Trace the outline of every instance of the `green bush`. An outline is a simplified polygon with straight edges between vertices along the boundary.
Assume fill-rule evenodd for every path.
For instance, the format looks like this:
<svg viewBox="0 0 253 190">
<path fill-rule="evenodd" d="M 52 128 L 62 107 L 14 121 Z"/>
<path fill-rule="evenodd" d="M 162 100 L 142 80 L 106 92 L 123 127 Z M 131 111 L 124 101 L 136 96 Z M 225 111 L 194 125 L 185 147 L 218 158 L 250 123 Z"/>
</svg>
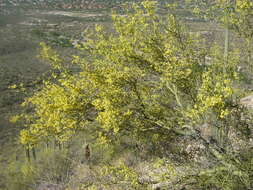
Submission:
<svg viewBox="0 0 253 190">
<path fill-rule="evenodd" d="M 71 172 L 73 168 L 74 164 L 68 152 L 69 151 L 65 149 L 59 150 L 52 148 L 43 149 L 43 150 L 37 154 L 37 160 L 31 160 L 30 162 L 22 160 L 23 161 L 14 161 L 9 164 L 8 168 L 5 173 L 6 179 L 6 185 L 8 190 L 33 190 L 40 185 L 44 183 L 49 184 L 56 184 L 63 185 L 67 183 L 70 177 Z"/>
</svg>

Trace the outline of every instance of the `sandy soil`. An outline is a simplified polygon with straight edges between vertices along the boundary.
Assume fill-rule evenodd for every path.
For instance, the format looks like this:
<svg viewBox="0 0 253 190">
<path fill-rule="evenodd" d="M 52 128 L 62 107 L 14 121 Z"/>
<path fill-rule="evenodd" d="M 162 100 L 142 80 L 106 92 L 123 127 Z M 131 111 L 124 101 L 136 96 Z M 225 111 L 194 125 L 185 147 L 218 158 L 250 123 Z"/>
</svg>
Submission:
<svg viewBox="0 0 253 190">
<path fill-rule="evenodd" d="M 53 15 L 59 15 L 73 17 L 85 18 L 90 17 L 100 17 L 105 15 L 103 14 L 96 14 L 92 13 L 94 14 L 88 13 L 75 12 L 61 11 L 44 11 L 39 13 L 42 13 L 40 14 Z"/>
</svg>

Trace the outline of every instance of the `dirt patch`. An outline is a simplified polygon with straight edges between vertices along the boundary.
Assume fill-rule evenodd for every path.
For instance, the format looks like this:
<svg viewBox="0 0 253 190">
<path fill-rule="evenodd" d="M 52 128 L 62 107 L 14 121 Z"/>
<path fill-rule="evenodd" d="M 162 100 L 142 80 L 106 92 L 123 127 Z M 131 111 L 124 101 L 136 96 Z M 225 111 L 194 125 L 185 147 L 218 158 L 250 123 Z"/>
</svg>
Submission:
<svg viewBox="0 0 253 190">
<path fill-rule="evenodd" d="M 250 96 L 247 96 L 241 99 L 240 102 L 241 104 L 249 108 L 253 108 L 253 95 L 248 95 Z"/>
<path fill-rule="evenodd" d="M 41 12 L 41 14 L 48 15 L 58 15 L 62 16 L 77 17 L 81 18 L 96 17 L 101 17 L 106 15 L 102 14 L 88 13 L 73 12 L 63 11 L 46 11 L 48 12 L 44 11 L 46 12 Z"/>
</svg>

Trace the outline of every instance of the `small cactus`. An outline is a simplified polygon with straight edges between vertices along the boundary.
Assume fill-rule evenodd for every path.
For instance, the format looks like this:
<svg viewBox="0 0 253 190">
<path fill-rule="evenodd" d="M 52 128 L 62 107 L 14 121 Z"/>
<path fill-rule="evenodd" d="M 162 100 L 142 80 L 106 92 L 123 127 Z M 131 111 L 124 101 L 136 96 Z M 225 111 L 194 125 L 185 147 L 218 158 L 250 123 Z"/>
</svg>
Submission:
<svg viewBox="0 0 253 190">
<path fill-rule="evenodd" d="M 91 150 L 89 145 L 88 143 L 85 147 L 85 158 L 86 160 L 90 160 L 91 156 Z"/>
</svg>

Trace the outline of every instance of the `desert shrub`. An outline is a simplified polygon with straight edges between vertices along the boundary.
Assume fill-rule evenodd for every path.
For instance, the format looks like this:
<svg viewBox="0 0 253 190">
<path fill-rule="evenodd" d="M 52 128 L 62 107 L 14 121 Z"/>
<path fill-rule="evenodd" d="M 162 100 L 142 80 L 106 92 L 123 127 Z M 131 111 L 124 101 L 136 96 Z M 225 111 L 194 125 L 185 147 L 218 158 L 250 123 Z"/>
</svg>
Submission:
<svg viewBox="0 0 253 190">
<path fill-rule="evenodd" d="M 154 142 L 172 140 L 176 129 L 189 124 L 194 125 L 203 123 L 211 117 L 221 119 L 229 115 L 231 110 L 228 104 L 232 101 L 233 89 L 233 83 L 238 78 L 234 69 L 238 62 L 237 52 L 230 52 L 229 64 L 224 64 L 223 54 L 220 47 L 214 46 L 210 52 L 199 46 L 200 41 L 190 34 L 186 30 L 173 14 L 169 14 L 166 20 L 160 19 L 156 13 L 154 2 L 144 2 L 141 6 L 133 5 L 134 11 L 127 16 L 113 15 L 114 27 L 114 34 L 108 34 L 101 26 L 97 26 L 95 35 L 87 35 L 90 39 L 80 46 L 80 51 L 88 52 L 91 58 L 87 59 L 79 56 L 74 56 L 73 63 L 78 65 L 82 70 L 78 73 L 71 73 L 61 65 L 63 61 L 57 53 L 43 43 L 41 56 L 51 62 L 54 68 L 60 71 L 60 75 L 54 75 L 54 81 L 44 81 L 44 87 L 25 101 L 24 105 L 32 108 L 34 112 L 23 116 L 28 125 L 21 133 L 21 141 L 25 144 L 35 144 L 53 138 L 60 142 L 66 141 L 78 131 L 84 130 L 91 131 L 102 142 L 112 142 L 122 135 L 126 135 Z M 205 59 L 207 53 L 212 59 L 212 63 L 206 63 Z"/>
<path fill-rule="evenodd" d="M 30 190 L 34 189 L 37 173 L 36 169 L 28 163 L 18 162 L 13 162 L 8 165 L 7 175 L 6 173 L 5 183 L 8 190 L 16 190 L 25 189 Z"/>
<path fill-rule="evenodd" d="M 139 177 L 137 172 L 132 168 L 131 167 L 127 167 L 124 163 L 120 162 L 116 163 L 118 164 L 108 165 L 110 164 L 97 165 L 96 167 L 92 168 L 88 168 L 84 165 L 80 166 L 78 175 L 80 175 L 74 177 L 74 181 L 72 183 L 67 189 L 75 190 L 94 189 L 102 189 L 100 188 L 107 189 L 123 190 L 130 189 L 147 189 L 147 185 L 141 184 L 139 183 L 138 178 Z M 79 178 L 77 181 L 78 176 Z"/>
<path fill-rule="evenodd" d="M 74 164 L 68 153 L 67 149 L 59 150 L 51 148 L 41 150 L 37 155 L 37 159 L 30 161 L 25 161 L 21 159 L 20 161 L 14 161 L 8 165 L 8 169 L 5 171 L 6 181 L 6 185 L 8 190 L 32 190 L 36 189 L 39 185 L 44 184 L 52 184 L 63 185 L 67 183 L 71 174 L 71 170 L 73 169 Z"/>
<path fill-rule="evenodd" d="M 234 165 L 228 165 L 226 166 L 218 164 L 212 168 L 211 169 L 202 171 L 196 179 L 197 179 L 197 186 L 200 188 L 204 189 L 208 189 L 212 188 L 226 190 L 250 189 L 251 189 L 253 184 L 252 185 L 253 178 L 252 174 L 253 168 L 252 150 L 243 150 L 238 156 L 235 163 L 232 164 Z"/>
</svg>

